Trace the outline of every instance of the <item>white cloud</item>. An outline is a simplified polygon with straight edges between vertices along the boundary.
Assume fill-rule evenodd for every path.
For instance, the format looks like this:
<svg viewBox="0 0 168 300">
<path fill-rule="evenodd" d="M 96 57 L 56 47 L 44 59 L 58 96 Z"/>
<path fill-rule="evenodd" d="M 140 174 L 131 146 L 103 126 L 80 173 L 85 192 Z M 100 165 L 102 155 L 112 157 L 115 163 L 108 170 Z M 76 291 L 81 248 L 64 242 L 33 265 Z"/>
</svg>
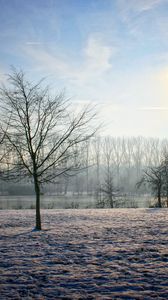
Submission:
<svg viewBox="0 0 168 300">
<path fill-rule="evenodd" d="M 59 56 L 53 54 L 48 51 L 42 46 L 41 45 L 38 47 L 34 47 L 34 45 L 28 45 L 28 47 L 24 47 L 23 50 L 24 51 L 24 55 L 28 56 L 28 57 L 36 67 L 39 71 L 39 69 L 46 71 L 45 72 L 51 73 L 55 73 L 61 75 L 59 76 L 63 76 L 64 74 L 65 78 L 70 72 L 70 70 L 69 65 L 64 62 L 63 59 L 59 58 Z"/>
<path fill-rule="evenodd" d="M 151 106 L 149 107 L 139 107 L 138 110 L 143 111 L 168 111 L 168 107 L 156 106 L 157 107 Z"/>
<path fill-rule="evenodd" d="M 50 51 L 42 45 L 37 46 L 33 45 L 27 45 L 24 50 L 26 54 L 31 60 L 34 66 L 41 69 L 41 73 L 52 74 L 58 79 L 63 79 L 66 87 L 80 99 L 79 104 L 75 103 L 75 107 L 81 105 L 81 98 L 83 97 L 85 105 L 88 101 L 94 101 L 100 103 L 100 114 L 101 120 L 108 126 L 103 130 L 104 134 L 127 135 L 144 135 L 148 136 L 164 134 L 167 129 L 167 113 L 168 109 L 167 105 L 168 89 L 168 70 L 165 65 L 164 69 L 157 66 L 149 67 L 146 66 L 125 72 L 116 71 L 116 68 L 113 73 L 112 65 L 115 53 L 115 48 L 104 42 L 103 38 L 95 34 L 91 34 L 88 38 L 83 48 L 80 53 L 80 64 L 78 65 L 65 53 L 55 53 Z"/>
<path fill-rule="evenodd" d="M 80 68 L 76 69 L 73 74 L 72 81 L 73 82 L 79 85 L 83 86 L 88 84 L 90 85 L 95 83 L 96 81 L 98 84 L 98 80 L 101 80 L 106 73 L 107 72 L 112 69 L 112 60 L 115 54 L 116 50 L 108 45 L 104 43 L 102 39 L 96 35 L 91 35 L 89 36 L 87 41 L 86 46 L 83 51 L 83 64 L 81 64 Z"/>
<path fill-rule="evenodd" d="M 119 7 L 120 7 L 125 14 L 131 13 L 134 12 L 139 12 L 139 13 L 150 10 L 161 4 L 165 2 L 165 0 L 118 0 Z"/>
<path fill-rule="evenodd" d="M 114 53 L 115 53 L 113 49 L 110 47 L 104 44 L 103 43 L 100 39 L 93 36 L 90 36 L 87 42 L 87 47 L 86 45 L 85 51 L 87 59 L 87 64 L 90 69 L 98 71 L 103 72 L 111 68 L 111 58 Z"/>
<path fill-rule="evenodd" d="M 105 126 L 102 134 L 106 135 L 125 136 L 134 136 L 140 135 L 149 137 L 150 136 L 159 136 L 164 137 L 166 132 L 168 128 L 167 123 L 167 108 L 161 110 L 158 106 L 157 108 L 153 107 L 143 107 L 139 109 L 135 107 L 128 106 L 124 105 L 119 107 L 107 104 L 103 106 L 102 105 L 100 113 L 100 118 L 102 121 L 105 120 Z"/>
<path fill-rule="evenodd" d="M 155 28 L 155 34 L 157 31 L 157 34 L 149 36 L 148 38 L 151 39 L 156 38 L 156 36 L 160 35 L 166 21 L 164 21 L 163 27 L 162 24 L 162 18 L 164 17 L 159 14 L 157 9 L 160 5 L 164 4 L 168 0 L 118 0 L 118 3 L 119 15 L 122 21 L 126 24 L 128 31 L 134 38 L 138 39 L 138 38 L 142 41 L 143 37 L 146 33 L 146 28 L 148 28 L 148 34 L 150 29 L 151 28 Z M 150 21 L 151 20 L 152 20 L 155 19 L 155 23 Z"/>
<path fill-rule="evenodd" d="M 152 9 L 160 4 L 162 4 L 162 3 L 166 1 L 164 0 L 147 0 L 149 1 L 144 0 L 142 1 L 137 1 L 135 2 L 140 4 L 137 6 L 137 9 L 140 11 L 144 11 Z"/>
<path fill-rule="evenodd" d="M 26 46 L 23 50 L 25 55 L 30 58 L 34 65 L 37 65 L 37 67 L 46 72 L 54 74 L 63 79 L 69 80 L 71 82 L 80 85 L 84 85 L 91 81 L 89 80 L 94 80 L 98 77 L 100 77 L 112 67 L 111 60 L 115 53 L 115 49 L 113 49 L 107 45 L 97 36 L 91 35 L 88 39 L 85 47 L 81 51 L 80 55 L 83 55 L 83 60 L 79 67 L 75 66 L 73 61 L 65 54 L 55 53 L 49 51 L 42 45 L 34 43 L 28 42 Z M 35 46 L 38 45 L 38 47 Z"/>
<path fill-rule="evenodd" d="M 41 42 L 29 41 L 28 40 L 25 44 L 29 46 L 35 46 L 38 45 L 36 46 L 43 44 Z"/>
</svg>

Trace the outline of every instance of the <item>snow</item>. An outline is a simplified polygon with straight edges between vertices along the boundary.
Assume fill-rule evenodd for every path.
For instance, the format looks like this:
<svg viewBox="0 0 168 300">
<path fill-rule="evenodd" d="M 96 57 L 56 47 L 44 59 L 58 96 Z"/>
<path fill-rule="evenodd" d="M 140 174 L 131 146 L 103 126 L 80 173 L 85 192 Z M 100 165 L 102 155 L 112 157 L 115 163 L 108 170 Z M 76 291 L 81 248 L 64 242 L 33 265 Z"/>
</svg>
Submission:
<svg viewBox="0 0 168 300">
<path fill-rule="evenodd" d="M 42 300 L 49 299 L 104 299 L 168 299 L 168 209 L 90 209 L 86 210 L 42 210 L 42 217 L 43 231 L 32 231 L 35 219 L 35 210 L 19 210 L 15 211 L 5 210 L 0 211 L 0 299 L 38 299 Z"/>
</svg>

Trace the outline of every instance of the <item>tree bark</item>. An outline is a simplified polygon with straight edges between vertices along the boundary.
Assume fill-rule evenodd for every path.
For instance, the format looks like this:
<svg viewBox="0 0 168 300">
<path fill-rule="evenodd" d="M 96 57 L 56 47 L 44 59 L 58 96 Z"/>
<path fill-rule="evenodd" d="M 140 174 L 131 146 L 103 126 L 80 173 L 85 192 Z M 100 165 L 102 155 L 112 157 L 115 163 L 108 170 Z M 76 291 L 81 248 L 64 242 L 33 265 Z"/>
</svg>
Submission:
<svg viewBox="0 0 168 300">
<path fill-rule="evenodd" d="M 114 208 L 113 202 L 113 198 L 110 194 L 110 208 Z"/>
<path fill-rule="evenodd" d="M 41 221 L 40 206 L 40 186 L 37 178 L 35 176 L 34 179 L 35 192 L 36 196 L 36 228 L 35 226 L 36 230 L 41 230 Z"/>
<path fill-rule="evenodd" d="M 161 200 L 161 189 L 159 187 L 158 192 L 158 207 L 161 208 L 162 207 Z"/>
</svg>

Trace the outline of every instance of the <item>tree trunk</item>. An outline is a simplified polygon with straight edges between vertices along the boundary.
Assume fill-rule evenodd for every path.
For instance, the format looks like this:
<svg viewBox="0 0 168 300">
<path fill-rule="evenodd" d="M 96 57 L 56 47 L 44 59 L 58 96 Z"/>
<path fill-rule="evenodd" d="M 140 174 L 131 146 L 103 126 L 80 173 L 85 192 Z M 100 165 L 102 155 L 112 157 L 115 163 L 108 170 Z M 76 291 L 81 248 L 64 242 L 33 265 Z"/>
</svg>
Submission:
<svg viewBox="0 0 168 300">
<path fill-rule="evenodd" d="M 168 183 L 166 186 L 166 203 L 168 209 Z M 166 175 L 167 177 L 167 174 Z"/>
<path fill-rule="evenodd" d="M 113 202 L 113 197 L 114 196 L 110 195 L 110 208 L 113 208 L 114 207 Z"/>
<path fill-rule="evenodd" d="M 34 183 L 36 198 L 36 228 L 35 226 L 36 230 L 41 230 L 41 222 L 40 207 L 40 186 L 38 181 L 36 177 L 34 177 Z"/>
<path fill-rule="evenodd" d="M 158 192 L 158 207 L 161 208 L 162 207 L 161 200 L 161 189 L 159 187 Z"/>
</svg>

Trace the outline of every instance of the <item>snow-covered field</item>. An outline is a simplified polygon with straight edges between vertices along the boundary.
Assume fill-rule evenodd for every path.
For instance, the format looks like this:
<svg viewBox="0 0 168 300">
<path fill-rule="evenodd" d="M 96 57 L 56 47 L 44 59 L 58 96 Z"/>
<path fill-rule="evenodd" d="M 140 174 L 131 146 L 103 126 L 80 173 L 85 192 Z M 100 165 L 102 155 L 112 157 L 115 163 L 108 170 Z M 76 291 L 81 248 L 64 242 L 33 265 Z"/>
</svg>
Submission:
<svg viewBox="0 0 168 300">
<path fill-rule="evenodd" d="M 65 299 L 75 300 L 80 299 L 111 299 L 168 299 L 168 209 L 139 209 L 91 210 L 42 210 L 43 229 L 41 232 L 32 231 L 35 219 L 33 210 L 5 211 L 0 211 L 0 299 L 38 299 L 42 300 Z"/>
</svg>

